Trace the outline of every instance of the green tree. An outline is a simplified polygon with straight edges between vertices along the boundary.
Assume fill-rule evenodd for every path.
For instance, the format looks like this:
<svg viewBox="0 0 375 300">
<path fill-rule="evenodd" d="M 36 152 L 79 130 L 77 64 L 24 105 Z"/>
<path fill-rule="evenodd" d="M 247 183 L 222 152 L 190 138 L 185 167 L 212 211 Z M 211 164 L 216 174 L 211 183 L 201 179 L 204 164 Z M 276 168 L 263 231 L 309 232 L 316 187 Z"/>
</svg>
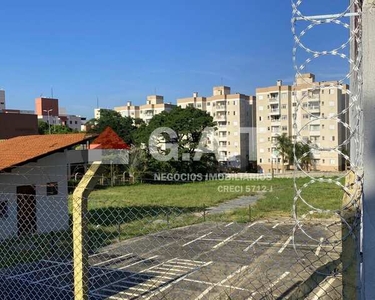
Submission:
<svg viewBox="0 0 375 300">
<path fill-rule="evenodd" d="M 133 143 L 133 135 L 136 128 L 133 124 L 133 119 L 130 117 L 122 117 L 120 113 L 110 110 L 100 110 L 100 118 L 97 120 L 93 119 L 88 122 L 91 128 L 89 130 L 90 133 L 96 133 L 100 134 L 102 132 L 108 127 L 110 127 L 129 145 Z"/>
<path fill-rule="evenodd" d="M 41 120 L 39 120 L 38 123 L 38 133 L 41 134 L 50 134 L 48 133 L 55 134 L 65 134 L 74 132 L 72 129 L 64 125 L 50 125 L 47 123 Z"/>
<path fill-rule="evenodd" d="M 293 143 L 290 137 L 285 133 L 283 133 L 283 134 L 276 137 L 276 148 L 278 151 L 282 159 L 283 164 L 282 166 L 284 172 L 284 165 L 288 160 L 288 167 L 290 164 L 291 158 L 293 155 Z"/>
<path fill-rule="evenodd" d="M 47 123 L 42 120 L 38 120 L 38 133 L 40 134 L 44 134 L 48 133 L 49 129 L 49 127 Z"/>
<path fill-rule="evenodd" d="M 206 112 L 192 107 L 188 107 L 184 109 L 180 107 L 176 107 L 170 111 L 155 115 L 151 120 L 148 125 L 141 124 L 136 133 L 136 144 L 149 146 L 149 138 L 153 131 L 161 127 L 167 127 L 173 130 L 176 134 L 176 139 L 171 139 L 168 134 L 164 135 L 164 142 L 177 145 L 179 157 L 178 161 L 160 162 L 150 158 L 150 167 L 155 170 L 163 170 L 169 172 L 182 172 L 186 173 L 193 172 L 205 173 L 210 170 L 217 169 L 217 161 L 212 154 L 203 155 L 200 161 L 193 161 L 194 156 L 202 137 L 204 131 L 206 127 L 215 127 L 216 125 L 211 116 Z M 181 159 L 183 154 L 188 155 L 190 159 L 186 162 Z M 167 154 L 168 150 L 159 150 Z"/>
</svg>

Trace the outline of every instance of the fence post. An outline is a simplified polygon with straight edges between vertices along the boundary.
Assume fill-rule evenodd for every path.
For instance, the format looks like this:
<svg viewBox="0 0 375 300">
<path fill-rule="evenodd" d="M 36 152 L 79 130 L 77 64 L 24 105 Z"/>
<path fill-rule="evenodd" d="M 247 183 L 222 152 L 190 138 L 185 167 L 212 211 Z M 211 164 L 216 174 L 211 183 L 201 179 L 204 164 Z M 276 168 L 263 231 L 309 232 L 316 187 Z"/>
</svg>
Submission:
<svg viewBox="0 0 375 300">
<path fill-rule="evenodd" d="M 362 32 L 363 50 L 363 59 L 362 63 L 363 73 L 363 99 L 364 141 L 364 172 L 365 176 L 363 196 L 363 293 L 362 295 L 363 299 L 374 299 L 375 291 L 375 257 L 374 253 L 375 249 L 375 182 L 375 137 L 374 133 L 375 119 L 375 26 L 375 0 L 365 0 L 363 6 Z"/>
<path fill-rule="evenodd" d="M 87 217 L 87 198 L 95 186 L 99 178 L 98 176 L 102 170 L 102 166 L 101 162 L 94 162 L 87 171 L 73 192 L 73 201 L 72 205 L 73 209 L 73 256 L 74 278 L 74 300 L 88 300 L 89 288 L 89 274 L 88 251 L 88 247 L 87 243 L 88 239 Z"/>
<path fill-rule="evenodd" d="M 341 255 L 342 269 L 342 294 L 344 300 L 356 300 L 360 299 L 360 262 L 361 258 L 360 253 L 360 208 L 355 204 L 360 204 L 361 193 L 360 186 L 356 183 L 357 177 L 356 179 L 357 174 L 352 171 L 345 177 L 345 185 L 350 192 L 350 195 L 344 194 L 342 206 L 343 208 L 342 218 L 346 221 L 342 223 L 342 251 Z M 347 227 L 349 223 L 351 227 Z"/>
</svg>

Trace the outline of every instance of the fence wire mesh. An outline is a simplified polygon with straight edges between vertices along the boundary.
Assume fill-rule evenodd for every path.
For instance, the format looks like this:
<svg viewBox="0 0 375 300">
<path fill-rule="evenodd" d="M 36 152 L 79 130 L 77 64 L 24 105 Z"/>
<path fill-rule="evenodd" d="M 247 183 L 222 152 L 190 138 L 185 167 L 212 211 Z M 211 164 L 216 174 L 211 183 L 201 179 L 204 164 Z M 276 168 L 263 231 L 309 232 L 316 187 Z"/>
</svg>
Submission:
<svg viewBox="0 0 375 300">
<path fill-rule="evenodd" d="M 255 198 L 282 190 L 286 182 L 271 181 L 261 184 L 271 186 L 276 190 L 267 189 L 267 193 L 255 189 L 246 194 L 239 206 L 228 207 L 220 201 L 217 206 L 211 207 L 199 199 L 190 204 L 188 194 L 198 190 L 212 190 L 212 186 L 244 184 L 239 181 L 210 182 L 162 185 L 158 184 L 131 184 L 122 176 L 101 175 L 96 177 L 97 184 L 94 191 L 81 202 L 87 202 L 87 207 L 74 204 L 73 195 L 68 193 L 67 176 L 50 175 L 50 168 L 24 168 L 25 172 L 1 173 L 1 183 L 7 182 L 8 193 L 1 193 L 2 213 L 1 220 L 0 299 L 267 299 L 295 299 L 300 283 L 312 281 L 318 271 L 325 274 L 328 262 L 337 268 L 340 255 L 340 223 L 332 223 L 324 219 L 305 222 L 302 228 L 310 235 L 296 229 L 291 217 L 263 218 L 256 208 L 248 205 Z M 39 178 L 35 185 L 26 185 L 35 174 Z M 75 180 L 79 181 L 81 176 L 73 174 L 71 183 L 76 188 Z M 335 282 L 330 284 L 333 296 L 339 283 Z M 153 191 L 154 187 L 165 191 L 148 194 L 144 189 Z M 82 227 L 87 229 L 86 239 L 82 238 L 81 231 Z M 234 216 L 233 209 L 238 213 L 239 219 Z M 304 299 L 317 299 L 307 295 Z M 76 287 L 84 289 L 82 294 Z M 247 176 L 257 178 L 257 174 Z"/>
<path fill-rule="evenodd" d="M 317 144 L 311 145 L 311 151 L 302 153 L 295 151 L 294 166 L 305 178 L 274 179 L 266 183 L 219 181 L 170 185 L 133 183 L 124 173 L 112 171 L 100 176 L 93 174 L 96 184 L 93 193 L 74 198 L 73 193 L 86 171 L 86 166 L 79 166 L 70 174 L 64 165 L 22 167 L 0 174 L 1 193 L 0 200 L 0 299 L 14 300 L 23 299 L 94 299 L 250 299 L 341 299 L 345 272 L 355 262 L 342 259 L 343 247 L 351 240 L 356 241 L 360 209 L 359 195 L 362 187 L 362 143 L 359 132 L 361 113 L 361 66 L 360 55 L 354 60 L 343 52 L 355 38 L 359 54 L 361 50 L 361 17 L 357 21 L 357 26 L 353 29 L 339 16 L 322 20 L 307 18 L 298 10 L 303 1 L 293 2 L 293 32 L 296 44 L 293 52 L 297 76 L 303 79 L 301 72 L 312 60 L 331 55 L 346 59 L 350 65 L 350 71 L 342 80 L 332 83 L 317 83 L 304 94 L 295 90 L 296 112 L 303 110 L 311 118 L 304 127 L 313 122 L 342 126 L 343 137 L 336 147 L 329 148 Z M 304 45 L 301 39 L 312 27 L 333 23 L 350 30 L 350 39 L 331 51 L 316 51 Z M 349 167 L 347 172 L 329 178 L 306 171 L 304 158 L 325 152 L 334 153 L 333 159 L 341 159 Z M 347 96 L 347 105 L 338 108 L 337 114 L 328 116 L 311 112 L 309 102 L 323 102 L 323 91 L 336 88 Z M 213 204 L 205 202 L 210 194 L 220 186 L 240 186 L 253 186 L 228 204 L 224 196 Z M 295 140 L 305 143 L 300 123 L 294 119 Z M 353 91 L 344 84 L 355 72 L 358 83 Z M 272 200 L 270 205 L 262 210 L 253 202 L 263 198 Z M 298 32 L 296 28 L 297 17 L 309 23 L 306 30 Z M 305 51 L 311 56 L 298 65 L 297 49 Z M 315 196 L 325 193 L 327 206 L 314 202 Z M 348 124 L 348 111 L 356 113 L 358 124 Z M 284 195 L 288 182 L 295 191 L 295 198 Z M 329 202 L 343 203 L 341 208 L 334 211 L 327 209 Z M 354 159 L 348 155 L 349 144 L 356 149 L 357 154 Z M 282 213 L 281 205 L 288 205 L 288 214 Z M 280 212 L 279 216 L 269 217 L 269 211 Z M 250 179 L 257 180 L 260 175 L 248 175 Z M 359 1 L 354 1 L 354 5 L 360 13 Z M 352 5 L 344 13 L 351 11 Z M 199 195 L 193 200 L 191 195 Z"/>
</svg>

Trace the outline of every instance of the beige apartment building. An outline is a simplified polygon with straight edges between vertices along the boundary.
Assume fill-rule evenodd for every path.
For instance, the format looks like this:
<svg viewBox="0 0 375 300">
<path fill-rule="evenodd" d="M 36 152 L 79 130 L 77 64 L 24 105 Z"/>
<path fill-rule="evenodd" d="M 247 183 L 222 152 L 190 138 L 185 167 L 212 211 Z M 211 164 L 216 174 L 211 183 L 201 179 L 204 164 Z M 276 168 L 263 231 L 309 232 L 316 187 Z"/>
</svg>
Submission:
<svg viewBox="0 0 375 300">
<path fill-rule="evenodd" d="M 310 170 L 329 171 L 339 171 L 345 169 L 345 161 L 341 155 L 331 149 L 340 146 L 348 137 L 348 132 L 345 128 L 337 119 L 347 123 L 349 119 L 348 113 L 335 118 L 340 112 L 348 106 L 347 85 L 341 85 L 337 82 L 315 82 L 315 74 L 308 73 L 296 78 L 296 86 L 283 85 L 280 79 L 275 86 L 256 89 L 257 105 L 256 113 L 257 131 L 257 156 L 258 166 L 266 173 L 281 173 L 288 168 L 288 162 L 283 162 L 281 157 L 277 150 L 277 136 L 285 133 L 290 137 L 296 137 L 306 142 L 310 141 L 311 148 L 317 147 L 321 150 L 312 150 Z M 296 118 L 298 132 L 293 127 L 294 118 Z M 297 111 L 297 98 L 301 104 Z M 344 146 L 345 151 L 349 150 Z"/>
<path fill-rule="evenodd" d="M 214 145 L 217 145 L 217 150 L 219 157 L 219 161 L 223 167 L 245 170 L 252 161 L 256 161 L 255 113 L 256 102 L 255 97 L 237 93 L 231 94 L 231 87 L 223 86 L 218 86 L 213 88 L 213 95 L 210 97 L 199 97 L 198 93 L 194 93 L 193 97 L 178 99 L 177 104 L 183 108 L 190 106 L 201 109 L 209 113 L 217 124 L 217 130 L 214 135 L 210 140 L 210 148 L 213 149 Z"/>
<path fill-rule="evenodd" d="M 164 111 L 168 112 L 173 109 L 176 105 L 169 103 L 164 103 L 164 97 L 159 95 L 151 95 L 147 96 L 147 100 L 146 104 L 139 106 L 135 106 L 129 101 L 126 106 L 115 107 L 114 110 L 118 112 L 123 116 L 126 116 L 134 118 L 140 118 L 147 123 L 149 123 L 153 116 L 159 114 Z"/>
</svg>

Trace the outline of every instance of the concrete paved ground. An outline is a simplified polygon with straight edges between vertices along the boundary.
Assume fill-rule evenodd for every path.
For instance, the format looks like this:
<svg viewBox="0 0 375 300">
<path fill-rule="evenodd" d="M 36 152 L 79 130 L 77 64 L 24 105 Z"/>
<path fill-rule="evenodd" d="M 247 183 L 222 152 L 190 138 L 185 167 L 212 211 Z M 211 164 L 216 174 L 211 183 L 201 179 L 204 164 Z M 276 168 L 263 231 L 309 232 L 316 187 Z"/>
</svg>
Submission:
<svg viewBox="0 0 375 300">
<path fill-rule="evenodd" d="M 107 299 L 239 299 L 284 299 L 299 284 L 306 279 L 319 267 L 339 257 L 340 245 L 335 243 L 339 236 L 340 229 L 338 225 L 329 226 L 321 222 L 304 224 L 303 228 L 313 240 L 298 230 L 293 236 L 293 222 L 264 221 L 251 223 L 205 223 L 156 233 L 121 242 L 107 247 L 90 256 L 90 299 L 96 300 Z M 73 299 L 72 286 L 72 261 L 41 261 L 33 266 L 28 266 L 27 272 L 20 267 L 10 270 L 2 276 L 2 288 L 9 289 L 9 299 Z M 313 293 L 321 297 L 327 297 L 326 290 L 340 298 L 340 280 L 327 278 Z M 314 298 L 310 299 L 340 299 L 338 298 Z M 319 291 L 322 286 L 324 291 Z"/>
</svg>

